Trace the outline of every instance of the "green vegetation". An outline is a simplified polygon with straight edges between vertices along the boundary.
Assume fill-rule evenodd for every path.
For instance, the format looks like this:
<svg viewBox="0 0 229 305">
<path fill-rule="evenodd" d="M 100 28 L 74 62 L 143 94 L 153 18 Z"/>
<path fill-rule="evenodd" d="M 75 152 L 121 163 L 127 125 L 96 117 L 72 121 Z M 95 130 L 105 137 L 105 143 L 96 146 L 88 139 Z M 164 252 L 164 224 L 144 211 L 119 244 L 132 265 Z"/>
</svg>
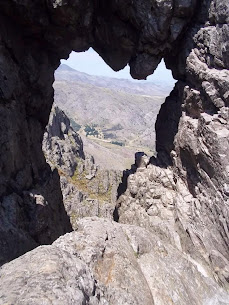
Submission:
<svg viewBox="0 0 229 305">
<path fill-rule="evenodd" d="M 140 257 L 139 253 L 133 250 L 134 252 L 135 257 L 138 259 Z"/>
<path fill-rule="evenodd" d="M 70 122 L 71 126 L 75 132 L 78 132 L 80 130 L 81 126 L 82 125 L 80 125 L 73 120 L 74 119 L 70 118 Z"/>
<path fill-rule="evenodd" d="M 71 178 L 73 184 L 75 184 L 80 191 L 88 195 L 90 199 L 94 199 L 99 200 L 99 202 L 111 201 L 112 192 L 112 188 L 111 185 L 107 191 L 108 192 L 104 192 L 102 185 L 102 183 L 100 181 L 101 177 L 99 175 L 94 178 L 95 179 L 90 180 L 86 179 L 86 176 L 87 174 L 84 170 L 80 175 L 77 169 L 76 170 L 74 174 Z M 98 182 L 99 187 L 99 191 L 93 191 L 93 184 L 97 184 Z"/>
<path fill-rule="evenodd" d="M 121 146 L 125 146 L 126 145 L 122 142 L 114 141 L 110 142 L 115 145 Z"/>
<path fill-rule="evenodd" d="M 94 127 L 96 127 L 96 125 L 91 126 L 87 125 L 86 125 L 84 129 L 84 130 L 86 134 L 86 136 L 90 135 L 93 136 L 98 137 L 99 133 Z"/>
</svg>

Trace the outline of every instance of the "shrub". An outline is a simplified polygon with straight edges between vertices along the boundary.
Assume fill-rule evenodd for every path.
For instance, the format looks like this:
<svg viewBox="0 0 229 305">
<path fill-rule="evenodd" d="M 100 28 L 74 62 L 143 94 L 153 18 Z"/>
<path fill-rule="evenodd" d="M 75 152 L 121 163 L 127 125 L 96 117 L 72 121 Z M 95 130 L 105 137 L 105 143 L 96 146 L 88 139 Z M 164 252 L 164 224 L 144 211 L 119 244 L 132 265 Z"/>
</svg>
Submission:
<svg viewBox="0 0 229 305">
<path fill-rule="evenodd" d="M 98 136 L 99 134 L 97 130 L 95 128 L 88 125 L 86 125 L 84 129 L 84 130 L 86 134 L 86 136 L 90 135 L 94 136 Z"/>
<path fill-rule="evenodd" d="M 110 142 L 115 145 L 121 146 L 125 146 L 125 144 L 121 142 L 115 141 Z"/>
<path fill-rule="evenodd" d="M 75 132 L 78 132 L 80 130 L 81 126 L 82 125 L 80 125 L 74 121 L 74 120 L 70 118 L 70 122 L 71 126 Z"/>
</svg>

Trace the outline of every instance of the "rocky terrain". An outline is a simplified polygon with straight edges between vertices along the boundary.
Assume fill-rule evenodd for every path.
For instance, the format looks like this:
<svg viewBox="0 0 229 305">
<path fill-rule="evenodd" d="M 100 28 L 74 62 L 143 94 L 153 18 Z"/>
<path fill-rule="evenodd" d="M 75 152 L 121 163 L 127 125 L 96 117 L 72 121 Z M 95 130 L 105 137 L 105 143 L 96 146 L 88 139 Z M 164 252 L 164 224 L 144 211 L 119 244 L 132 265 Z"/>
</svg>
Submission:
<svg viewBox="0 0 229 305">
<path fill-rule="evenodd" d="M 122 171 L 130 168 L 134 161 L 134 156 L 136 151 L 143 150 L 149 153 L 150 155 L 155 153 L 155 152 L 146 147 L 128 146 L 122 146 L 114 144 L 108 141 L 103 141 L 99 139 L 85 136 L 86 135 L 80 134 L 84 144 L 84 151 L 92 155 L 94 159 L 96 164 L 97 164 L 102 168 L 108 170 L 117 170 Z"/>
<path fill-rule="evenodd" d="M 229 171 L 228 141 L 229 125 L 229 9 L 227 0 L 162 0 L 106 1 L 100 0 L 70 1 L 26 1 L 10 0 L 0 2 L 0 85 L 0 130 L 0 233 L 1 259 L 0 280 L 0 304 L 123 304 L 229 305 L 229 212 L 228 202 Z M 129 64 L 132 78 L 143 79 L 153 72 L 162 58 L 177 80 L 176 86 L 160 109 L 156 124 L 156 142 L 157 158 L 150 159 L 142 154 L 137 155 L 136 165 L 123 187 L 124 193 L 119 197 L 114 213 L 116 222 L 101 218 L 83 218 L 76 223 L 76 232 L 66 233 L 72 230 L 69 218 L 64 208 L 58 171 L 48 165 L 42 152 L 42 140 L 52 106 L 54 73 L 62 58 L 66 58 L 72 50 L 84 51 L 92 46 L 115 71 Z"/>
<path fill-rule="evenodd" d="M 138 226 L 126 225 L 121 225 L 106 219 L 92 218 L 85 218 L 79 221 L 77 231 L 61 237 L 50 246 L 42 246 L 3 266 L 1 270 L 0 295 L 0 304 L 41 304 L 45 305 L 54 304 L 86 304 L 101 305 L 116 304 L 137 305 L 142 304 L 146 305 L 163 304 L 194 304 L 198 305 L 223 304 L 228 304 L 228 295 L 212 279 L 208 278 L 200 266 L 194 264 L 190 258 L 168 243 L 164 243 L 156 234 L 151 234 L 146 230 Z"/>
<path fill-rule="evenodd" d="M 79 135 L 71 127 L 69 118 L 57 106 L 53 106 L 43 141 L 43 149 L 46 160 L 53 169 L 57 168 L 60 176 L 60 182 L 64 205 L 66 211 L 70 219 L 71 225 L 75 230 L 77 227 L 77 220 L 83 217 L 92 216 L 106 217 L 112 219 L 117 197 L 117 190 L 122 178 L 122 171 L 108 170 L 104 170 L 95 164 L 93 156 L 89 155 L 84 152 L 83 143 Z"/>
</svg>

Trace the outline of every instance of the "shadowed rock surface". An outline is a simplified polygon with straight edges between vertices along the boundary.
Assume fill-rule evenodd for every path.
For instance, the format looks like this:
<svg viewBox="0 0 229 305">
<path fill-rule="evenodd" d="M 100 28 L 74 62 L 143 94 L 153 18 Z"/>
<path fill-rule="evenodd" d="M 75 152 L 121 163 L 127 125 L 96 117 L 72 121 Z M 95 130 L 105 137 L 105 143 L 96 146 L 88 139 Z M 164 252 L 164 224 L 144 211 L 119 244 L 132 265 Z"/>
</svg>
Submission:
<svg viewBox="0 0 229 305">
<path fill-rule="evenodd" d="M 93 283 L 101 281 L 104 298 L 107 302 L 126 304 L 188 304 L 228 304 L 228 298 L 218 287 L 219 283 L 225 292 L 229 285 L 229 234 L 228 230 L 229 170 L 228 142 L 229 98 L 229 13 L 227 0 L 187 1 L 183 0 L 127 1 L 41 1 L 10 0 L 0 2 L 0 86 L 0 162 L 1 264 L 42 243 L 50 243 L 71 228 L 63 206 L 57 172 L 53 172 L 46 163 L 41 148 L 43 135 L 53 101 L 53 76 L 61 58 L 67 57 L 71 50 L 83 51 L 92 46 L 114 70 L 122 69 L 129 62 L 133 78 L 144 78 L 153 72 L 162 57 L 179 83 L 161 108 L 156 125 L 158 158 L 148 165 L 141 162 L 135 175 L 130 175 L 126 193 L 121 197 L 116 209 L 121 222 L 145 227 L 149 240 L 154 236 L 174 252 L 170 261 L 163 258 L 158 270 L 159 275 L 165 270 L 176 273 L 183 264 L 179 255 L 185 256 L 205 274 L 206 278 L 199 278 L 201 272 L 195 272 L 191 275 L 192 268 L 187 268 L 179 280 L 167 281 L 167 276 L 158 277 L 150 284 L 140 286 L 144 266 L 140 267 L 129 253 L 128 239 L 112 237 L 110 246 L 118 261 L 115 281 L 108 285 L 103 283 L 109 276 L 102 274 L 103 270 L 109 270 L 111 254 L 106 255 L 101 251 L 100 257 L 104 256 L 109 261 L 103 261 L 99 276 L 87 272 L 85 265 L 73 270 L 75 289 L 79 294 L 79 302 L 93 305 L 95 293 Z M 105 224 L 96 229 L 95 221 L 90 224 L 85 238 L 74 232 L 58 240 L 54 246 L 44 247 L 40 256 L 40 248 L 3 266 L 1 270 L 1 303 L 19 303 L 24 299 L 17 297 L 22 293 L 27 303 L 31 303 L 30 292 L 35 304 L 40 304 L 41 290 L 45 293 L 43 304 L 53 304 L 65 286 L 61 272 L 76 266 L 72 257 L 80 243 L 84 243 L 80 253 L 88 266 L 93 267 L 98 255 L 89 253 L 94 247 L 93 234 L 97 238 L 97 229 L 103 235 Z M 44 254 L 47 265 L 40 281 L 36 272 L 39 259 Z M 54 285 L 48 291 L 42 281 L 49 279 L 48 270 L 54 268 Z M 59 247 L 70 259 L 69 263 L 52 248 Z M 148 269 L 145 278 L 154 271 L 153 265 L 157 259 L 154 255 Z M 47 260 L 49 256 L 45 249 L 53 250 L 54 263 Z M 36 266 L 29 268 L 30 255 L 35 255 Z M 71 251 L 69 239 L 76 235 L 77 242 Z M 160 298 L 160 293 L 167 282 L 169 290 Z M 26 289 L 24 278 L 28 275 L 26 282 L 38 290 Z M 72 293 L 70 286 L 60 299 Z M 69 305 L 76 302 L 73 294 L 69 298 Z M 57 272 L 63 286 L 56 285 Z M 115 224 L 120 231 L 125 225 Z M 99 241 L 108 239 L 105 233 Z M 123 272 L 126 261 L 128 273 Z M 64 267 L 55 267 L 63 261 Z M 134 235 L 141 229 L 136 227 Z M 162 286 L 157 290 L 159 281 Z"/>
<path fill-rule="evenodd" d="M 36 241 L 50 242 L 71 229 L 70 225 L 63 208 L 59 183 L 53 180 L 51 171 L 45 160 L 41 149 L 44 130 L 47 124 L 53 101 L 53 90 L 54 72 L 58 66 L 61 58 L 67 58 L 71 51 L 86 51 L 91 45 L 114 70 L 119 70 L 129 63 L 133 77 L 138 78 L 144 78 L 153 72 L 166 50 L 170 50 L 176 39 L 182 36 L 186 26 L 190 20 L 195 6 L 195 1 L 175 1 L 156 1 L 152 3 L 145 1 L 109 1 L 111 2 L 89 0 L 83 1 L 74 0 L 64 1 L 48 0 L 26 1 L 10 0 L 0 2 L 0 45 L 1 49 L 0 76 L 1 87 L 0 94 L 0 128 L 1 132 L 0 143 L 0 198 L 2 215 L 1 220 L 1 244 L 3 256 L 2 262 L 8 260 L 7 253 L 12 253 L 10 259 L 35 246 L 30 228 L 36 226 L 40 227 L 36 234 Z M 32 191 L 36 195 L 42 194 L 47 205 L 43 205 L 44 212 L 40 218 L 28 216 L 28 208 L 23 197 L 23 193 Z M 4 206 L 6 201 L 10 203 L 10 211 L 14 210 L 16 219 L 11 218 L 8 211 Z M 19 231 L 28 238 L 28 245 L 26 248 L 18 235 Z M 34 204 L 34 209 L 41 209 L 41 205 Z M 10 232 L 6 228 L 5 221 L 9 222 Z M 48 184 L 48 194 L 42 189 Z M 51 217 L 53 208 L 56 212 L 55 217 Z M 45 237 L 47 229 L 50 237 Z M 19 199 L 11 201 L 12 196 Z"/>
</svg>

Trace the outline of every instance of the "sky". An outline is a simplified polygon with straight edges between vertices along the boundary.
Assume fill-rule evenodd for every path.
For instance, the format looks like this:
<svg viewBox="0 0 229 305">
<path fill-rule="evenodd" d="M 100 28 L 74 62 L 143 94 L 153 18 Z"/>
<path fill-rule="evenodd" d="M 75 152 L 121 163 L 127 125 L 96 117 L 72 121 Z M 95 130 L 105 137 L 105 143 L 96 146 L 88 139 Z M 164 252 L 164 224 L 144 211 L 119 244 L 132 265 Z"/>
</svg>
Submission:
<svg viewBox="0 0 229 305">
<path fill-rule="evenodd" d="M 132 79 L 129 72 L 129 66 L 125 67 L 123 70 L 116 72 L 112 70 L 94 50 L 91 47 L 88 51 L 79 53 L 75 52 L 71 53 L 68 60 L 62 60 L 61 63 L 66 64 L 72 68 L 85 73 L 93 75 L 97 75 L 110 77 L 119 78 Z M 164 62 L 163 60 L 159 65 L 154 74 L 148 77 L 146 81 L 160 82 L 164 82 L 173 85 L 175 82 L 173 78 L 170 70 L 166 69 Z"/>
</svg>

